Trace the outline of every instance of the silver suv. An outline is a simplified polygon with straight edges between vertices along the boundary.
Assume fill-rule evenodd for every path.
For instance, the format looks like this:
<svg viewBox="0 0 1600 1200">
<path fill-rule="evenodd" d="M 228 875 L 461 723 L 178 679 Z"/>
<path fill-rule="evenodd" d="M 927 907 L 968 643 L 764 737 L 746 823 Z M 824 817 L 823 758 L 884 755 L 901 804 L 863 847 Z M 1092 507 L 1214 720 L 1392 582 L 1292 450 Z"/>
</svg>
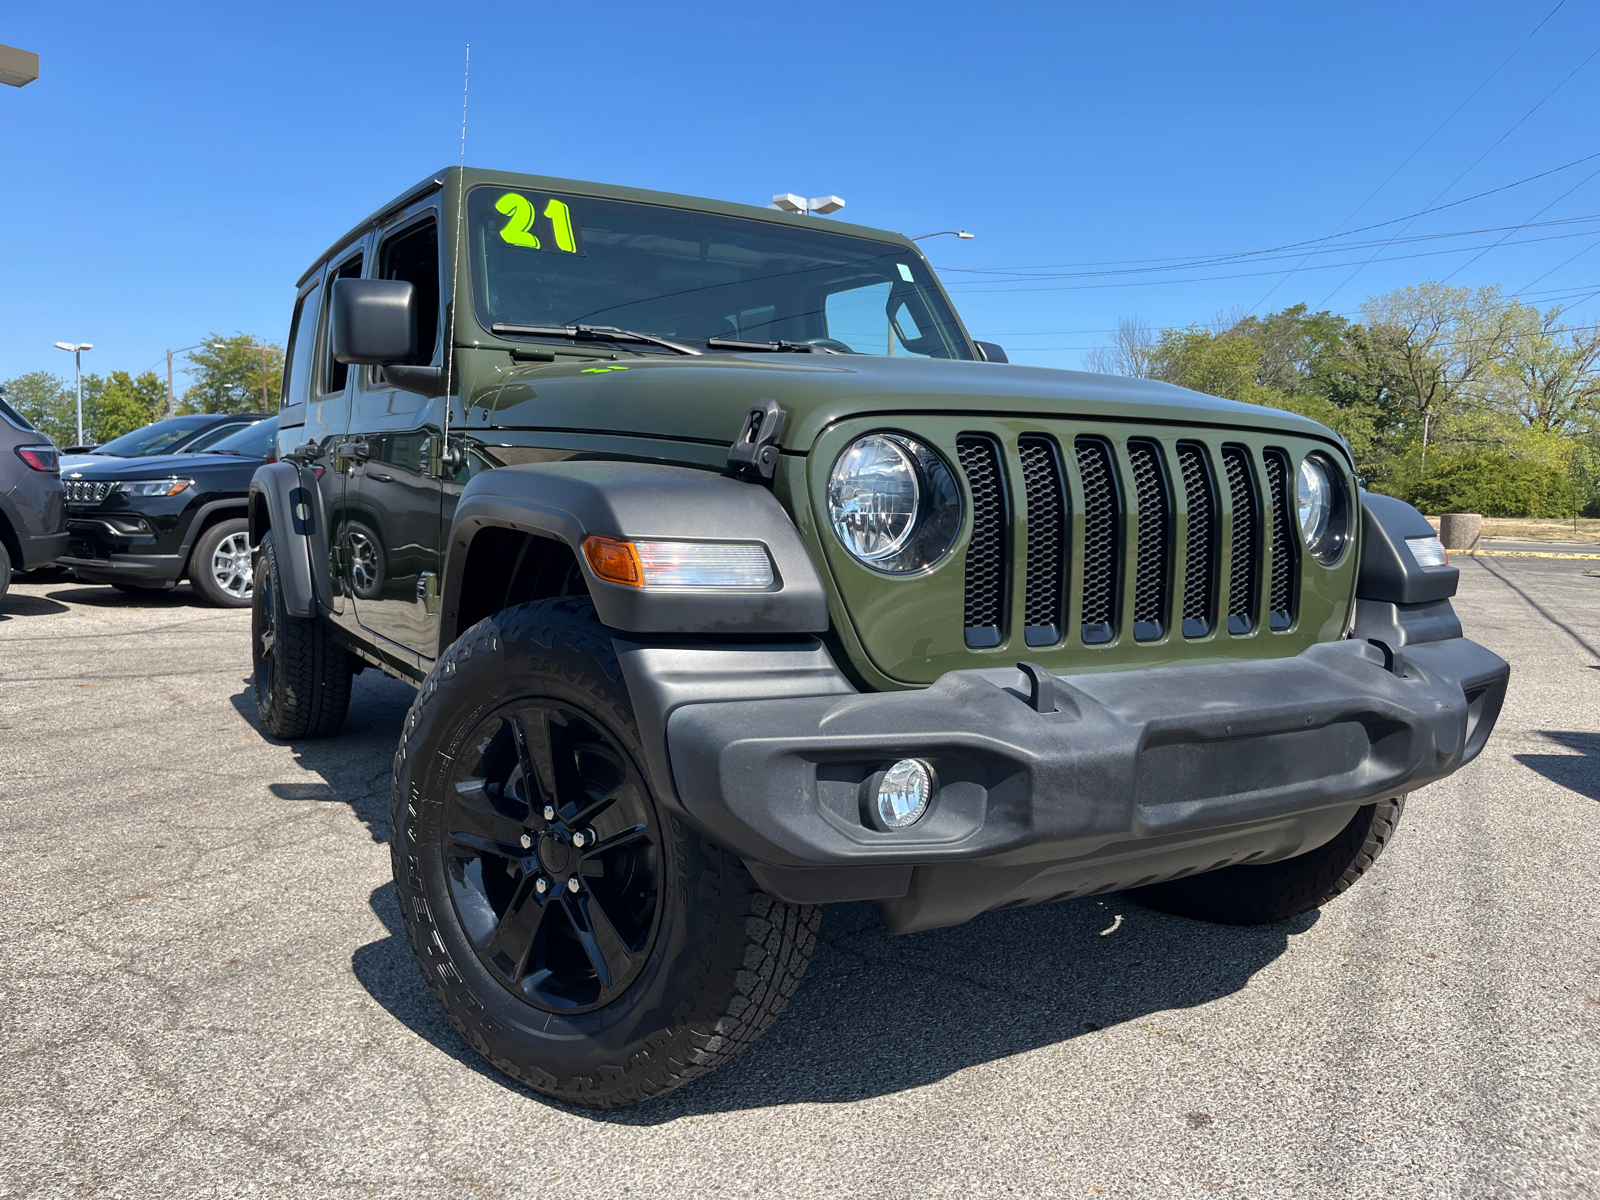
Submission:
<svg viewBox="0 0 1600 1200">
<path fill-rule="evenodd" d="M 26 571 L 46 566 L 67 550 L 58 453 L 56 447 L 0 396 L 0 598 L 8 591 L 13 568 Z"/>
</svg>

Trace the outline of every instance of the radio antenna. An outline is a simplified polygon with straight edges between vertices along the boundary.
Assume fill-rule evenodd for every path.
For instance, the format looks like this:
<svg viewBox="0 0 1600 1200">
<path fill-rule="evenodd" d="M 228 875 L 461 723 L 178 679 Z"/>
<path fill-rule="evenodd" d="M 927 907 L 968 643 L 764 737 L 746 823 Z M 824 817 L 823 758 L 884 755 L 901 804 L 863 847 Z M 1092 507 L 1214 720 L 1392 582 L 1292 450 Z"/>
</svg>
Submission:
<svg viewBox="0 0 1600 1200">
<path fill-rule="evenodd" d="M 462 120 L 458 177 L 458 192 L 453 241 L 452 285 L 446 348 L 445 383 L 445 405 L 442 442 L 445 458 L 449 457 L 449 445 L 455 328 L 464 197 L 464 179 L 470 73 L 470 43 L 466 43 L 465 53 Z"/>
</svg>

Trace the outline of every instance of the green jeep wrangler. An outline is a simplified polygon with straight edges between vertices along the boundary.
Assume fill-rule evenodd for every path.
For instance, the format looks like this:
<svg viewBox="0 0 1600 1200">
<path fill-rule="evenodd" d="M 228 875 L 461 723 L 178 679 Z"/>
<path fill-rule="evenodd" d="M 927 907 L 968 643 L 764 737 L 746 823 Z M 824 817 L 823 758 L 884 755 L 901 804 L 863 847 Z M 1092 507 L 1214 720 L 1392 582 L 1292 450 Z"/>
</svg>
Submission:
<svg viewBox="0 0 1600 1200">
<path fill-rule="evenodd" d="M 415 956 L 449 1019 L 492 1064 L 541 1093 L 578 1105 L 616 1106 L 650 1098 L 715 1068 L 755 1040 L 795 994 L 827 902 L 868 901 L 897 934 L 948 926 L 992 910 L 1121 890 L 1163 911 L 1236 924 L 1283 921 L 1328 902 L 1368 869 L 1393 832 L 1408 792 L 1455 771 L 1482 751 L 1506 694 L 1507 663 L 1465 637 L 1450 605 L 1458 574 L 1414 508 L 1358 489 L 1348 445 L 1314 421 L 1147 381 L 1007 364 L 1001 348 L 971 339 L 921 252 L 907 237 L 812 216 L 568 180 L 453 168 L 427 178 L 343 236 L 299 281 L 280 414 L 280 456 L 252 481 L 254 689 L 263 730 L 283 740 L 332 735 L 345 717 L 353 672 L 374 666 L 420 688 L 394 759 L 391 844 L 395 883 Z"/>
</svg>

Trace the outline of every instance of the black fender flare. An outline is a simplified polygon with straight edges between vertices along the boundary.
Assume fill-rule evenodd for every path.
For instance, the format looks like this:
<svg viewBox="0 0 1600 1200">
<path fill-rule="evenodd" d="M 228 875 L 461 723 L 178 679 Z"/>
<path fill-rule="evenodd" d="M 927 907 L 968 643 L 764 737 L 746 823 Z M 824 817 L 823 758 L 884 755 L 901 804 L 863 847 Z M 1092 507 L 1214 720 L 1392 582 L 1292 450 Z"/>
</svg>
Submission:
<svg viewBox="0 0 1600 1200">
<path fill-rule="evenodd" d="M 320 494 L 315 486 L 306 487 L 295 464 L 281 461 L 260 466 L 251 479 L 248 508 L 249 532 L 251 545 L 258 545 L 269 528 L 273 531 L 278 573 L 276 583 L 288 614 L 298 617 L 318 616 L 317 594 L 313 564 L 320 563 L 326 576 L 326 535 L 321 518 Z"/>
<path fill-rule="evenodd" d="M 792 520 L 769 490 L 703 470 L 648 463 L 609 461 L 567 461 L 502 467 L 475 476 L 462 491 L 450 532 L 441 599 L 440 652 L 454 640 L 468 550 L 480 529 L 505 527 L 561 542 L 573 550 L 601 622 L 628 633 L 755 635 L 820 633 L 829 627 L 827 594 Z M 764 544 L 776 569 L 773 587 L 764 591 L 649 591 L 596 578 L 581 547 L 589 535 L 626 540 L 744 541 Z"/>
</svg>

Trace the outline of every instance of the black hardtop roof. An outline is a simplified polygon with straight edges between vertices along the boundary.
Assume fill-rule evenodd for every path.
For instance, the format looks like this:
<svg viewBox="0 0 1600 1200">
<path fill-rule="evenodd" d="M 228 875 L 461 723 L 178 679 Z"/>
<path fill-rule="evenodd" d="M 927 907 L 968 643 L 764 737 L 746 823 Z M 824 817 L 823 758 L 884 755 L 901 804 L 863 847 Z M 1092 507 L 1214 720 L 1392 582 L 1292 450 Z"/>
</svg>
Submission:
<svg viewBox="0 0 1600 1200">
<path fill-rule="evenodd" d="M 329 246 L 296 281 L 297 289 L 344 247 L 424 197 L 455 182 L 458 173 L 465 174 L 461 186 L 465 189 L 486 183 L 506 183 L 541 191 L 549 191 L 695 210 L 814 229 L 824 220 L 826 230 L 899 244 L 920 253 L 913 240 L 897 232 L 843 222 L 830 217 L 807 216 L 764 207 L 660 191 L 554 177 L 486 169 L 450 167 L 433 173 L 386 203 Z"/>
</svg>

